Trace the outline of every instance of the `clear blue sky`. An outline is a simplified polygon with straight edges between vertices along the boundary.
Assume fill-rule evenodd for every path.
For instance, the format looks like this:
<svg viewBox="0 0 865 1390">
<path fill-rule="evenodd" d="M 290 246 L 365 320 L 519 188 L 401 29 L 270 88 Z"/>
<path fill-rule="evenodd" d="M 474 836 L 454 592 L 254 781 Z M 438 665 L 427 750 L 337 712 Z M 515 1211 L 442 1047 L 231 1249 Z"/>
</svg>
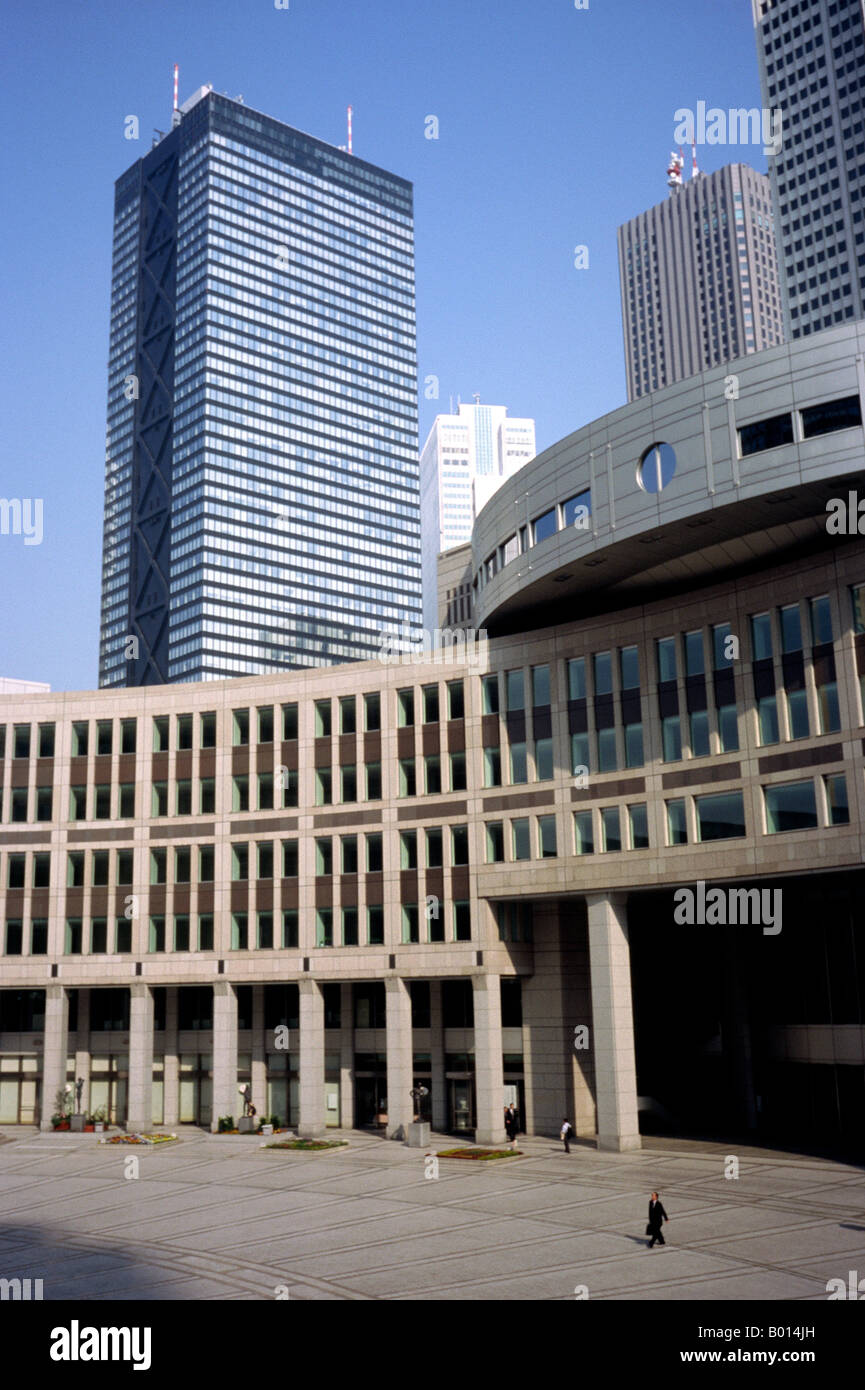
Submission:
<svg viewBox="0 0 865 1390">
<path fill-rule="evenodd" d="M 512 414 L 536 417 L 539 449 L 626 400 L 616 250 L 618 224 L 662 199 L 676 107 L 756 107 L 760 100 L 750 0 L 592 0 L 586 12 L 567 0 L 291 0 L 287 11 L 257 0 L 6 0 L 0 67 L 4 139 L 4 207 L 0 225 L 3 313 L 1 498 L 44 498 L 44 538 L 40 546 L 0 534 L 0 674 L 44 680 L 60 691 L 94 687 L 97 668 L 113 182 L 170 122 L 172 65 L 180 63 L 180 100 L 206 81 L 253 107 L 337 145 L 345 142 L 345 106 L 354 106 L 354 152 L 413 181 L 415 188 L 419 375 L 440 377 L 440 402 L 421 400 L 421 440 L 451 394 L 507 405 Z M 707 172 L 734 158 L 766 168 L 761 149 L 710 147 L 698 152 Z M 125 116 L 140 117 L 140 143 L 123 139 Z M 574 269 L 574 246 L 589 246 L 589 270 Z M 426 116 L 440 121 L 438 141 L 423 137 Z"/>
</svg>

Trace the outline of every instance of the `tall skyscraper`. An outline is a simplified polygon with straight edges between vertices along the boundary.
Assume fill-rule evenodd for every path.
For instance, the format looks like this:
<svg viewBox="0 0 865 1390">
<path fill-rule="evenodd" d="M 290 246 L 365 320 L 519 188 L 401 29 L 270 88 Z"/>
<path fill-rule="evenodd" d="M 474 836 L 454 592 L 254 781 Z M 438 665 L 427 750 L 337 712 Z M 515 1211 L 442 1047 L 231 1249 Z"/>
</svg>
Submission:
<svg viewBox="0 0 865 1390">
<path fill-rule="evenodd" d="M 458 414 L 437 415 L 421 455 L 420 470 L 424 608 L 424 627 L 431 632 L 437 627 L 437 557 L 440 552 L 469 542 L 475 517 L 502 482 L 535 456 L 535 421 L 527 418 L 507 418 L 507 408 L 477 403 L 458 405 Z"/>
<path fill-rule="evenodd" d="M 769 161 L 775 209 L 787 338 L 797 338 L 848 319 L 865 317 L 865 119 L 865 7 L 862 0 L 752 0 L 764 108 L 782 111 L 781 148 Z"/>
<path fill-rule="evenodd" d="M 668 199 L 625 223 L 618 231 L 618 252 L 628 396 L 629 401 L 742 355 L 773 346 L 784 341 L 769 179 L 745 164 L 730 164 L 710 174 L 700 174 L 681 185 L 673 185 Z"/>
<path fill-rule="evenodd" d="M 115 195 L 100 667 L 103 686 L 212 679 L 370 658 L 379 652 L 381 632 L 420 624 L 421 606 L 412 189 L 410 182 L 203 87 L 173 115 L 173 129 L 117 181 Z"/>
</svg>

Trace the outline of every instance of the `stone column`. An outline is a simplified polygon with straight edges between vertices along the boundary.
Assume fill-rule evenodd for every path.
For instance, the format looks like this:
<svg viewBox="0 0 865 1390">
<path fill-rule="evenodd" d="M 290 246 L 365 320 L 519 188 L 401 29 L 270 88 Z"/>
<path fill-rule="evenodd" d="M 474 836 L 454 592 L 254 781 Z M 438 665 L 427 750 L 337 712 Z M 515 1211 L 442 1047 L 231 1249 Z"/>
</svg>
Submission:
<svg viewBox="0 0 865 1390">
<path fill-rule="evenodd" d="M 340 1016 L 341 1022 L 340 1045 L 340 1125 L 344 1128 L 354 1128 L 354 1040 L 353 991 L 351 982 L 343 982 L 341 986 L 340 999 Z"/>
<path fill-rule="evenodd" d="M 592 1009 L 592 1046 L 594 1054 L 597 1113 L 597 1147 L 602 1150 L 621 1151 L 641 1148 L 638 1117 L 635 1052 L 626 899 L 624 895 L 591 894 L 587 900 Z"/>
<path fill-rule="evenodd" d="M 302 978 L 299 982 L 299 1022 L 300 1044 L 299 1081 L 299 1120 L 297 1130 L 299 1137 L 312 1138 L 322 1135 L 326 1129 L 325 1090 L 324 1003 L 322 989 L 316 981 Z"/>
<path fill-rule="evenodd" d="M 163 1122 L 165 1126 L 173 1129 L 179 1124 L 179 1061 L 178 1030 L 178 987 L 169 985 L 166 989 L 166 1011 L 164 1041 L 163 1093 L 164 1097 Z"/>
<path fill-rule="evenodd" d="M 483 1145 L 498 1145 L 504 1143 L 506 1136 L 504 1126 L 504 1088 L 501 1019 L 500 978 L 497 974 L 473 975 L 474 1044 L 475 1074 L 476 1142 Z"/>
<path fill-rule="evenodd" d="M 77 1015 L 76 1046 L 74 1066 L 75 1082 L 81 1077 L 84 1082 L 81 1103 L 81 1112 L 87 1114 L 90 1110 L 90 1084 L 91 1062 L 90 1035 L 90 1012 L 91 992 L 90 988 L 78 988 L 77 993 Z M 77 1106 L 73 1101 L 73 1114 Z"/>
<path fill-rule="evenodd" d="M 217 1133 L 219 1116 L 230 1115 L 237 1119 L 242 1110 L 242 1103 L 237 1090 L 238 1027 L 236 990 L 228 981 L 218 981 L 213 986 L 213 1070 L 211 1131 Z"/>
<path fill-rule="evenodd" d="M 251 1058 L 251 1078 L 252 1100 L 257 1110 L 259 1119 L 267 1119 L 267 1074 L 264 997 L 264 985 L 255 983 L 252 987 L 252 1035 Z"/>
<path fill-rule="evenodd" d="M 45 1012 L 40 1111 L 40 1129 L 46 1131 L 52 1130 L 51 1117 L 54 1112 L 57 1092 L 65 1087 L 68 1039 L 68 994 L 62 985 L 49 985 L 45 992 Z"/>
<path fill-rule="evenodd" d="M 386 1048 L 388 1119 L 386 1133 L 388 1138 L 408 1139 L 408 1126 L 413 1120 L 413 1101 L 410 1094 L 413 1085 L 412 1026 L 411 996 L 408 983 L 398 976 L 386 979 Z"/>
<path fill-rule="evenodd" d="M 135 984 L 130 987 L 129 1074 L 126 1128 L 133 1131 L 149 1131 L 152 1127 L 152 1079 L 153 1071 L 154 1019 L 153 995 L 149 985 Z"/>
<path fill-rule="evenodd" d="M 442 986 L 440 980 L 432 980 L 430 984 L 430 1031 L 431 1053 L 431 1124 L 432 1130 L 440 1133 L 445 1132 L 447 1124 L 447 1088 L 445 1070 L 445 1057 L 442 1006 Z"/>
</svg>

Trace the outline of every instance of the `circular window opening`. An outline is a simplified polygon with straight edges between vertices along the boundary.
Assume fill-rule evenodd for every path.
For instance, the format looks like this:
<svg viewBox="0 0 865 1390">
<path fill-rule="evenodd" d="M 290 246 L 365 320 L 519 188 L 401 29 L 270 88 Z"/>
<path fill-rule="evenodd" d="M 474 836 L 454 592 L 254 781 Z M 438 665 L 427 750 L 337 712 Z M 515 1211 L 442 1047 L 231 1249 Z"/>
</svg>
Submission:
<svg viewBox="0 0 865 1390">
<path fill-rule="evenodd" d="M 651 445 L 642 455 L 637 470 L 637 483 L 647 493 L 657 494 L 670 483 L 676 471 L 676 459 L 674 449 L 667 443 L 662 442 Z"/>
</svg>

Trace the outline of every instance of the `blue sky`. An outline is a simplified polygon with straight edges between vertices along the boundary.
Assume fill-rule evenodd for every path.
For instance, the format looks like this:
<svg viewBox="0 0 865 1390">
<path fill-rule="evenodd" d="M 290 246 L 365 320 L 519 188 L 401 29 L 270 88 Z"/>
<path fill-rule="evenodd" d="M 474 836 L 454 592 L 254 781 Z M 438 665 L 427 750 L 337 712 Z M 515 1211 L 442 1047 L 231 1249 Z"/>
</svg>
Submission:
<svg viewBox="0 0 865 1390">
<path fill-rule="evenodd" d="M 440 378 L 440 402 L 420 399 L 421 441 L 451 395 L 508 405 L 511 414 L 536 417 L 539 449 L 626 400 L 616 250 L 616 226 L 666 196 L 665 173 L 677 107 L 756 107 L 760 100 L 750 0 L 697 0 L 685 7 L 668 0 L 589 0 L 589 10 L 576 10 L 572 0 L 292 0 L 286 11 L 259 0 L 7 0 L 0 62 L 5 200 L 0 232 L 3 300 L 0 497 L 44 499 L 44 540 L 26 547 L 22 536 L 0 535 L 0 674 L 48 681 L 60 691 L 94 687 L 97 671 L 111 230 L 114 179 L 149 147 L 152 129 L 170 124 L 172 64 L 180 63 L 180 101 L 203 82 L 333 144 L 345 143 L 345 106 L 354 105 L 354 153 L 412 180 L 415 186 L 419 376 Z M 734 158 L 767 168 L 761 148 L 708 147 L 697 152 L 707 172 Z M 124 118 L 139 116 L 141 142 L 124 140 Z M 574 269 L 576 245 L 589 248 L 589 269 Z M 424 138 L 427 116 L 438 116 L 439 140 Z"/>
</svg>

